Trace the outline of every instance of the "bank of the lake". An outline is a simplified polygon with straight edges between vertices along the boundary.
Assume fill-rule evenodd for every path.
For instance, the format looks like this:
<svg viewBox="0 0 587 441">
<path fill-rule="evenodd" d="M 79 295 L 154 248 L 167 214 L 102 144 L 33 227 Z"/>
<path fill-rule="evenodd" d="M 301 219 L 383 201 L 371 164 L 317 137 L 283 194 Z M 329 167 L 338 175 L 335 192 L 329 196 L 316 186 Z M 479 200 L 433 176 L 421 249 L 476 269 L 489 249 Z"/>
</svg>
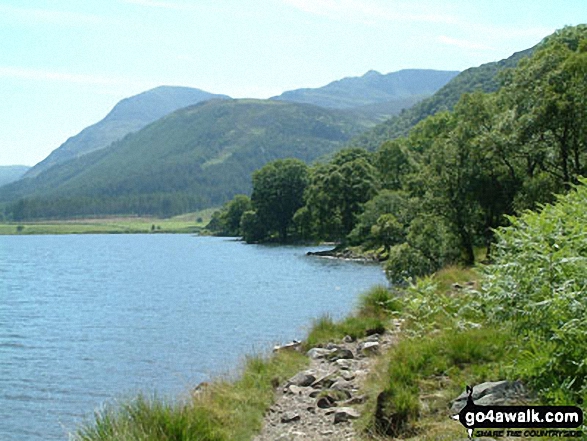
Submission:
<svg viewBox="0 0 587 441">
<path fill-rule="evenodd" d="M 321 248 L 247 245 L 232 239 L 159 234 L 131 235 L 82 235 L 4 236 L 0 237 L 0 350 L 0 438 L 7 441 L 26 440 L 62 440 L 104 403 L 136 396 L 141 390 L 148 396 L 156 393 L 165 399 L 181 397 L 195 385 L 236 369 L 247 354 L 267 352 L 274 344 L 305 336 L 313 318 L 326 314 L 341 318 L 353 309 L 360 292 L 375 284 L 386 283 L 383 273 L 377 266 L 329 260 L 306 256 L 307 252 Z"/>
</svg>

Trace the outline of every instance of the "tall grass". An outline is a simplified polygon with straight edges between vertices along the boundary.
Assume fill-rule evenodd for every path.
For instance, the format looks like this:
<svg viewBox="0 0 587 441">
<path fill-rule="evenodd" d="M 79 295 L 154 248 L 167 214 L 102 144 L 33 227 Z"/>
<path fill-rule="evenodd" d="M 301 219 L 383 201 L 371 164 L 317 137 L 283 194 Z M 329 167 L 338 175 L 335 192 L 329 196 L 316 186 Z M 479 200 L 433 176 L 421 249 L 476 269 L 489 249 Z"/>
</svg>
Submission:
<svg viewBox="0 0 587 441">
<path fill-rule="evenodd" d="M 241 375 L 236 381 L 217 380 L 191 396 L 186 402 L 167 402 L 156 398 L 148 399 L 142 396 L 109 406 L 96 413 L 93 422 L 89 422 L 78 430 L 73 436 L 73 441 L 231 441 L 248 440 L 260 430 L 264 413 L 274 400 L 274 386 L 292 376 L 306 365 L 307 359 L 297 352 L 282 352 L 269 358 L 251 357 L 247 359 Z"/>
<path fill-rule="evenodd" d="M 347 335 L 355 339 L 375 333 L 384 333 L 390 319 L 400 310 L 401 301 L 391 290 L 383 286 L 375 286 L 360 296 L 357 310 L 351 315 L 338 322 L 334 321 L 330 316 L 323 316 L 314 321 L 304 344 L 306 349 L 329 342 L 339 341 Z"/>
</svg>

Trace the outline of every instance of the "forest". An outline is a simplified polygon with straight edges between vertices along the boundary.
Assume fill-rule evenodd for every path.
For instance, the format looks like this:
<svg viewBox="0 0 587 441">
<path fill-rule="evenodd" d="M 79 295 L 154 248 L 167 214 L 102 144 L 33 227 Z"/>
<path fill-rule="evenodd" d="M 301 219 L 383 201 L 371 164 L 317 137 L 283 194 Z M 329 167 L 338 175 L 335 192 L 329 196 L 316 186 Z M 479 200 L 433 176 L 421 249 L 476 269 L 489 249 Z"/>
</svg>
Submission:
<svg viewBox="0 0 587 441">
<path fill-rule="evenodd" d="M 375 251 L 379 259 L 385 261 L 388 277 L 398 284 L 431 273 L 451 263 L 473 264 L 477 260 L 491 260 L 496 228 L 510 224 L 512 217 L 554 201 L 555 195 L 568 192 L 587 171 L 587 104 L 584 99 L 587 89 L 587 25 L 562 29 L 546 39 L 514 68 L 504 70 L 498 75 L 501 86 L 494 92 L 464 93 L 451 111 L 440 111 L 417 124 L 406 137 L 387 140 L 374 151 L 353 147 L 338 152 L 330 159 L 309 166 L 296 159 L 275 160 L 253 174 L 251 198 L 240 194 L 215 214 L 209 227 L 214 233 L 241 236 L 248 242 L 313 240 L 339 242 L 343 246 Z"/>
</svg>

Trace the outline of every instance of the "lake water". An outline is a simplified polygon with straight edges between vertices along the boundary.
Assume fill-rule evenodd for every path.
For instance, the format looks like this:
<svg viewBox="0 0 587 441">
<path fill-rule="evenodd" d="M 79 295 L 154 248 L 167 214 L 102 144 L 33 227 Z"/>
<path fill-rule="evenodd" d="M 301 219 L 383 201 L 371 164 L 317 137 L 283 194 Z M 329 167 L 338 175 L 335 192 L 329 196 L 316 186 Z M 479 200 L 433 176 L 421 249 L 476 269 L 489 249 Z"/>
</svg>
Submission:
<svg viewBox="0 0 587 441">
<path fill-rule="evenodd" d="M 360 292 L 376 284 L 387 283 L 379 266 L 309 257 L 304 254 L 314 248 L 247 245 L 230 239 L 179 235 L 73 235 L 69 236 L 0 236 L 0 441 L 68 440 L 68 434 L 104 403 L 135 395 L 140 391 L 165 397 L 179 396 L 201 381 L 235 369 L 246 353 L 269 351 L 273 344 L 303 337 L 312 319 L 326 313 L 338 318 L 352 311 Z"/>
</svg>

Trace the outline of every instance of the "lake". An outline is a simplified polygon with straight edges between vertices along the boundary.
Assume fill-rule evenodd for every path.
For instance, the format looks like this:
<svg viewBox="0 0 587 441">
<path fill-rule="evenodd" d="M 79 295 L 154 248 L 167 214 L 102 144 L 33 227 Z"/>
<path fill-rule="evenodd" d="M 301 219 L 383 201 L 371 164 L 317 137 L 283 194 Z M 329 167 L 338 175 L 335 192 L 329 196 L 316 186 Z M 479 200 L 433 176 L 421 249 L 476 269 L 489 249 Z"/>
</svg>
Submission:
<svg viewBox="0 0 587 441">
<path fill-rule="evenodd" d="M 306 251 L 321 249 L 314 247 L 247 245 L 231 239 L 180 235 L 66 235 L 62 236 L 0 236 L 0 439 L 4 441 L 39 440 L 67 440 L 68 434 L 103 404 L 142 392 L 170 398 L 180 396 L 200 382 L 235 370 L 245 354 L 269 351 L 273 344 L 303 338 L 313 319 L 327 313 L 336 318 L 342 317 L 353 309 L 359 294 L 375 284 L 387 284 L 379 266 L 305 256 Z"/>
</svg>

